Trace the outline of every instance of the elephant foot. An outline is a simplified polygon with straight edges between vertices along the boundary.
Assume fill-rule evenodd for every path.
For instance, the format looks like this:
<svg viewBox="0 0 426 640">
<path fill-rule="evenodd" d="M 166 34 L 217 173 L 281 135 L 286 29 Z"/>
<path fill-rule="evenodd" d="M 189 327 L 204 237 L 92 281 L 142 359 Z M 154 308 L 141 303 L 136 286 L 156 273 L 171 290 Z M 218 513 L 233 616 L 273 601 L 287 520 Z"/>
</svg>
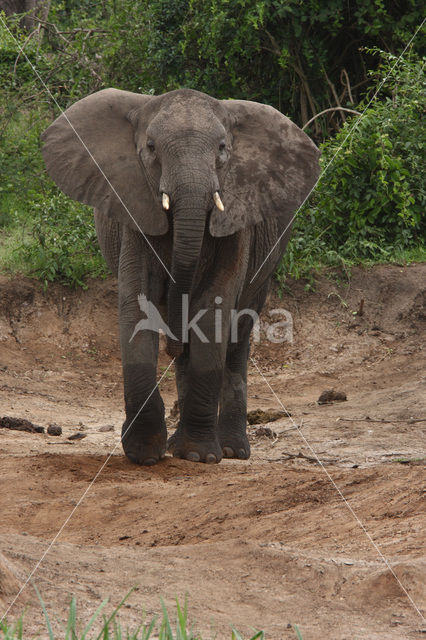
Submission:
<svg viewBox="0 0 426 640">
<path fill-rule="evenodd" d="M 166 434 L 165 429 L 160 432 L 153 435 L 151 437 L 141 438 L 141 434 L 136 431 L 134 434 L 130 433 L 126 433 L 127 426 L 125 421 L 122 430 L 122 445 L 125 454 L 131 462 L 139 465 L 152 466 L 165 457 L 166 449 Z"/>
<path fill-rule="evenodd" d="M 235 458 L 243 460 L 250 458 L 250 445 L 246 435 L 236 435 L 232 437 L 229 433 L 225 435 L 220 437 L 220 441 L 224 459 L 225 458 Z"/>
<path fill-rule="evenodd" d="M 217 439 L 195 441 L 187 436 L 183 431 L 178 428 L 174 434 L 168 439 L 167 446 L 168 451 L 172 453 L 173 457 L 184 459 L 194 462 L 202 462 L 208 464 L 215 464 L 220 462 L 222 458 L 222 451 Z"/>
</svg>

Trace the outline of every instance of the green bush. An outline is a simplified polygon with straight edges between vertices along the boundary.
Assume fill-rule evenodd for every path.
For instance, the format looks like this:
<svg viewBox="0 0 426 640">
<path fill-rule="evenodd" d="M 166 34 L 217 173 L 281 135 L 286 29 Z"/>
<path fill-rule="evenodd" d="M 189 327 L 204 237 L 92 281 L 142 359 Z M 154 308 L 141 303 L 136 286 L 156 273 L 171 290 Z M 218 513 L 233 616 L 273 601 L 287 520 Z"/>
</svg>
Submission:
<svg viewBox="0 0 426 640">
<path fill-rule="evenodd" d="M 87 277 L 103 276 L 107 271 L 96 240 L 92 210 L 70 200 L 55 187 L 47 175 L 41 154 L 40 134 L 53 119 L 52 100 L 38 80 L 24 56 L 19 53 L 18 43 L 22 46 L 25 41 L 25 35 L 12 25 L 16 42 L 0 22 L 0 79 L 2 86 L 0 97 L 0 165 L 2 169 L 2 179 L 0 185 L 0 228 L 3 232 L 0 241 L 0 268 L 5 271 L 18 271 L 40 279 L 44 285 L 53 280 L 59 280 L 72 286 L 84 286 Z M 80 58 L 66 67 L 58 62 L 58 58 L 51 56 L 48 43 L 45 50 L 30 41 L 24 50 L 43 78 L 48 78 L 53 95 L 65 105 L 72 101 L 78 86 L 84 87 L 83 77 L 79 72 L 81 65 Z"/>
<path fill-rule="evenodd" d="M 344 125 L 335 138 L 322 145 L 322 161 L 323 175 L 317 188 L 314 205 L 323 226 L 329 226 L 326 236 L 329 246 L 349 253 L 353 251 L 360 257 L 371 257 L 382 251 L 406 248 L 419 239 L 422 223 L 422 215 L 426 208 L 426 187 L 423 179 L 426 133 L 424 128 L 423 115 L 426 104 L 424 92 L 424 63 L 413 63 L 406 60 L 400 61 L 397 70 L 390 72 L 394 57 L 386 56 L 382 71 L 383 76 L 391 75 L 387 82 L 387 95 L 370 106 L 361 118 L 353 118 Z"/>
<path fill-rule="evenodd" d="M 30 222 L 27 234 L 15 250 L 17 260 L 25 274 L 34 276 L 41 280 L 45 287 L 50 281 L 59 280 L 71 286 L 85 286 L 86 277 L 95 277 L 107 275 L 108 271 L 99 250 L 94 225 L 92 208 L 74 202 L 55 189 L 48 195 L 33 194 L 32 199 L 28 204 L 27 217 Z"/>
<path fill-rule="evenodd" d="M 287 273 L 301 275 L 317 264 L 334 265 L 349 264 L 367 260 L 388 261 L 406 254 L 424 255 L 426 189 L 423 177 L 426 135 L 423 120 L 425 101 L 424 61 L 403 59 L 393 68 L 396 60 L 393 56 L 380 52 L 384 62 L 375 76 L 378 84 L 387 77 L 381 96 L 370 105 L 362 117 L 350 118 L 334 138 L 321 145 L 322 155 L 321 161 L 322 173 L 314 194 L 296 218 L 289 247 L 278 272 L 279 280 Z"/>
</svg>

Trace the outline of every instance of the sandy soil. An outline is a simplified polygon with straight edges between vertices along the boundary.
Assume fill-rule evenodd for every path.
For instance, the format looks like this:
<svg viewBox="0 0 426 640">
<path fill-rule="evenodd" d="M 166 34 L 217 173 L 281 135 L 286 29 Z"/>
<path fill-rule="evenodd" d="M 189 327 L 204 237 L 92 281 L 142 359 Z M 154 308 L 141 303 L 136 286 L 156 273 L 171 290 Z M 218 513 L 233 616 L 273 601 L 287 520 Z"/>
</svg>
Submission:
<svg viewBox="0 0 426 640">
<path fill-rule="evenodd" d="M 264 629 L 269 640 L 296 638 L 292 625 L 298 624 L 304 639 L 361 640 L 421 638 L 426 631 L 425 489 L 424 292 L 426 264 L 353 270 L 349 282 L 336 274 L 319 278 L 314 292 L 305 291 L 302 283 L 291 283 L 282 300 L 271 294 L 265 312 L 279 306 L 293 313 L 294 343 L 253 345 L 249 379 L 249 409 L 281 409 L 281 402 L 292 415 L 267 424 L 249 426 L 253 457 L 247 462 L 225 460 L 213 467 L 167 458 L 154 468 L 139 468 L 123 458 L 119 440 L 123 411 L 116 305 L 116 284 L 112 280 L 92 283 L 87 291 L 74 292 L 56 285 L 44 294 L 31 280 L 0 278 L 0 416 L 22 417 L 40 425 L 59 424 L 64 432 L 58 437 L 0 429 L 0 616 L 10 606 L 18 589 L 47 550 L 33 577 L 59 630 L 63 626 L 71 593 L 76 595 L 82 618 L 87 619 L 104 596 L 116 605 L 131 586 L 138 585 L 121 614 L 122 625 L 134 625 L 144 610 L 150 616 L 159 613 L 161 596 L 172 610 L 176 596 L 182 601 L 188 595 L 191 622 L 206 638 L 229 638 L 232 624 L 247 635 L 254 629 Z M 28 584 L 7 615 L 13 621 L 25 610 L 27 637 L 46 637 L 34 590 Z M 176 397 L 174 377 L 169 371 L 160 385 L 169 411 Z M 347 401 L 320 405 L 316 401 L 327 388 L 347 393 Z M 163 353 L 158 367 L 161 376 L 170 361 Z M 86 434 L 83 440 L 67 440 L 74 433 Z"/>
</svg>

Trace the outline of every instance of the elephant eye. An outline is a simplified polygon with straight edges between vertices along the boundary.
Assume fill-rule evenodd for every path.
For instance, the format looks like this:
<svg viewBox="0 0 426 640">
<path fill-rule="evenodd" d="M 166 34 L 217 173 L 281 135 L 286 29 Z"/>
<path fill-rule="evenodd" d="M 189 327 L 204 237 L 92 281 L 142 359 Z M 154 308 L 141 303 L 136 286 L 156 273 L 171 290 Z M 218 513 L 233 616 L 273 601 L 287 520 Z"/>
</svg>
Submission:
<svg viewBox="0 0 426 640">
<path fill-rule="evenodd" d="M 221 152 L 225 151 L 226 147 L 226 143 L 222 141 L 219 145 L 219 151 Z"/>
<path fill-rule="evenodd" d="M 148 140 L 147 143 L 147 149 L 148 147 L 149 151 L 154 152 L 155 150 L 155 146 L 153 141 L 152 140 Z"/>
</svg>

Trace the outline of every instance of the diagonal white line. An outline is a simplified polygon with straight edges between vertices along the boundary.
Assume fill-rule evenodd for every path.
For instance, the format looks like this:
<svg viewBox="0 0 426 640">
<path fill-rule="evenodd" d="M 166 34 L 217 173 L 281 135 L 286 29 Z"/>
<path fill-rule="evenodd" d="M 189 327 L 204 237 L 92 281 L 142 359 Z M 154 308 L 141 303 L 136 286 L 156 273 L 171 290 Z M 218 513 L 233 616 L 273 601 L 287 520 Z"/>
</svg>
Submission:
<svg viewBox="0 0 426 640">
<path fill-rule="evenodd" d="M 65 118 L 78 139 L 86 151 L 121 204 L 138 229 L 153 252 L 165 270 L 168 275 L 175 284 L 176 282 L 172 275 L 158 254 L 134 217 L 118 193 L 82 138 L 69 119 L 65 112 L 60 106 L 48 87 L 42 78 L 9 28 L 1 15 L 0 14 L 0 19 L 6 29 L 16 44 L 19 50 L 21 55 L 23 55 L 27 62 L 31 67 L 34 73 L 61 113 Z"/>
<path fill-rule="evenodd" d="M 119 445 L 116 444 L 103 463 L 95 475 L 62 525 L 43 553 L 41 557 L 34 566 L 27 578 L 1 618 L 0 623 L 4 620 L 6 616 L 28 584 L 31 579 L 38 569 L 49 552 L 76 511 L 81 504 Z M 121 437 L 120 443 L 121 442 L 130 429 L 142 410 L 145 406 L 154 392 L 158 387 L 170 368 L 176 359 L 174 357 L 138 411 Z"/>
<path fill-rule="evenodd" d="M 315 451 L 307 440 L 300 428 L 294 420 L 260 369 L 253 357 L 251 355 L 250 360 L 284 411 L 290 419 L 293 425 L 297 430 L 300 436 L 312 454 L 346 506 L 355 520 L 362 530 L 374 548 L 389 570 L 417 613 L 418 613 L 423 622 L 426 622 L 425 618 L 401 582 L 387 559 L 383 554 L 379 547 L 372 537 L 359 517 L 355 512 L 350 504 L 320 459 Z"/>
<path fill-rule="evenodd" d="M 353 126 L 349 131 L 331 159 L 321 173 L 316 183 L 311 189 L 286 226 L 284 230 L 279 237 L 256 272 L 250 280 L 250 285 L 252 283 L 283 237 L 286 232 L 290 227 L 303 206 L 326 173 L 342 149 L 346 142 L 353 134 L 357 129 L 367 110 L 371 104 L 376 98 L 383 85 L 391 74 L 408 48 L 414 40 L 420 30 L 423 26 L 426 20 L 426 17 L 416 30 L 414 34 L 397 59 L 389 72 L 381 82 L 370 100 L 361 114 L 356 120 Z"/>
</svg>

